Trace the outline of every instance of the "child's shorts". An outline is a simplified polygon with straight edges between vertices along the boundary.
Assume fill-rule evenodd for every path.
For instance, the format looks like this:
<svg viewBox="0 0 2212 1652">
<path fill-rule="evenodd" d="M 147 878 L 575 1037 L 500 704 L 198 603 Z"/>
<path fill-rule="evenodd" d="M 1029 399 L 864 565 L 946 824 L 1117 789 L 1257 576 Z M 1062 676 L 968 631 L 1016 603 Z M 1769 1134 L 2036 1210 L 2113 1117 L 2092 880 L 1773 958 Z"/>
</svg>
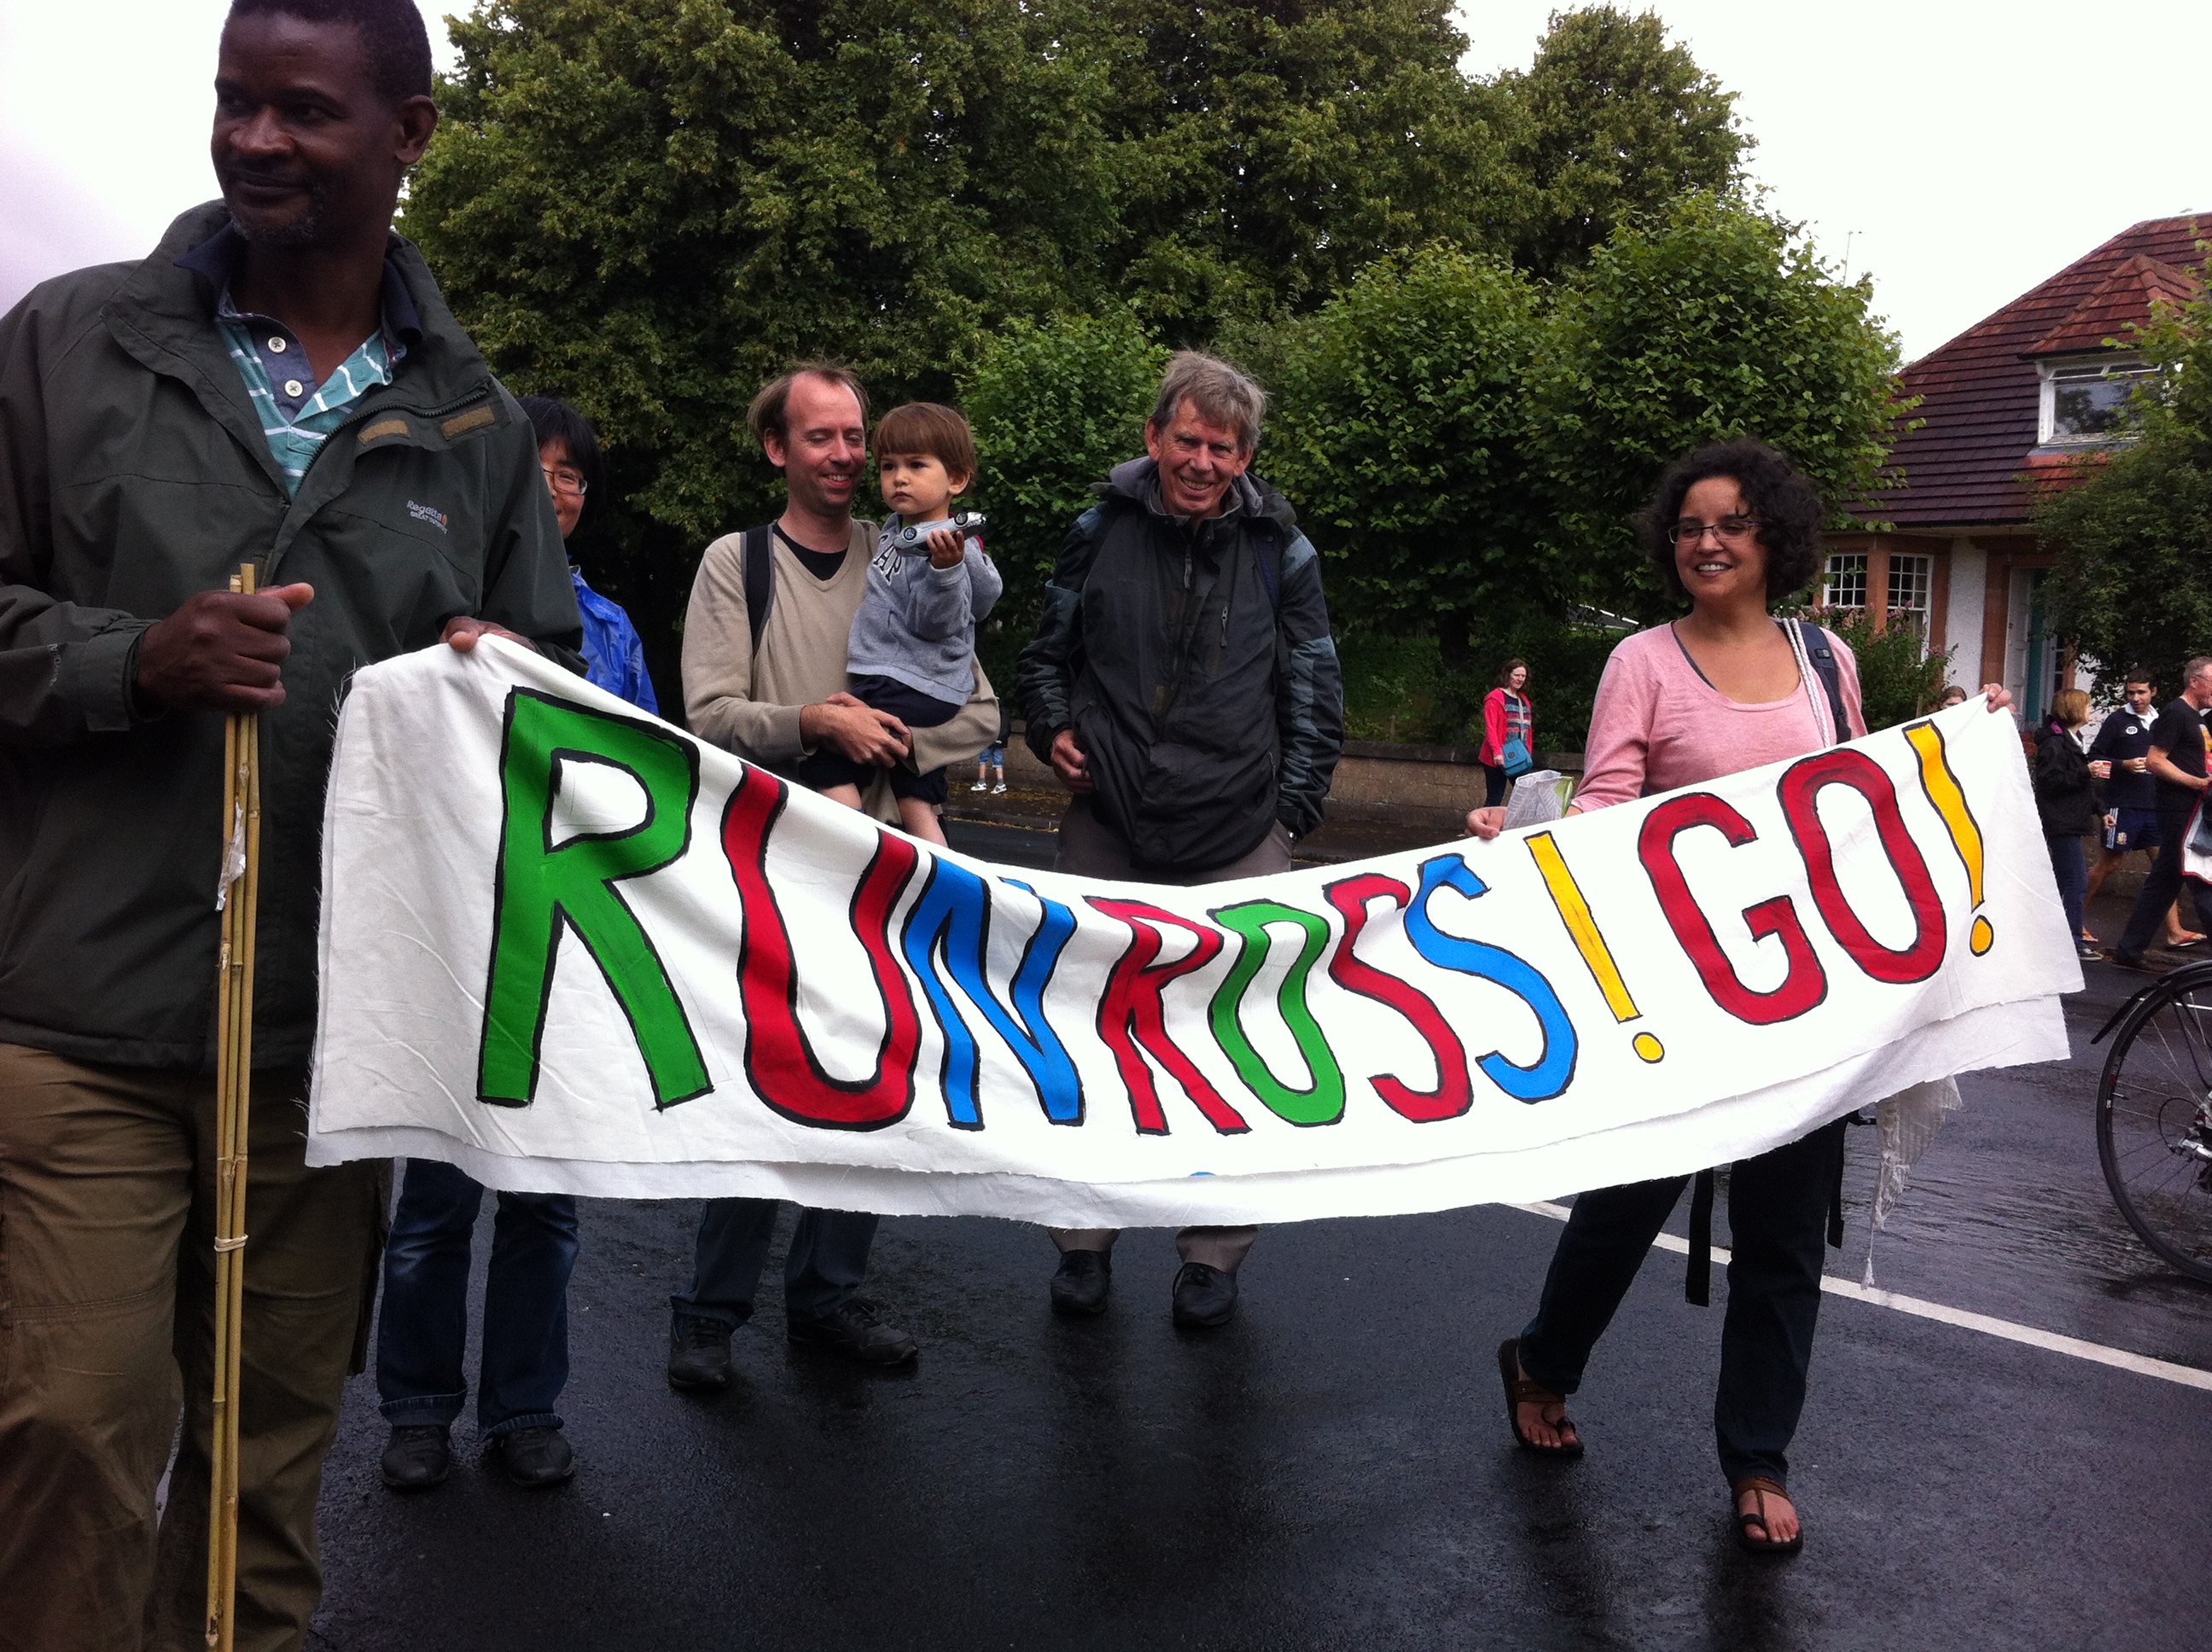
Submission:
<svg viewBox="0 0 2212 1652">
<path fill-rule="evenodd" d="M 963 705 L 934 698 L 893 679 L 874 675 L 853 677 L 848 691 L 867 706 L 896 717 L 909 728 L 939 726 L 958 714 Z M 817 792 L 842 784 L 852 784 L 864 793 L 883 770 L 880 765 L 854 762 L 833 744 L 828 744 L 783 771 L 787 778 Z M 943 768 L 921 774 L 902 764 L 889 768 L 892 794 L 940 805 L 949 800 L 949 785 Z"/>
<path fill-rule="evenodd" d="M 1005 765 L 1005 748 L 1003 744 L 994 744 L 981 754 L 978 762 L 979 767 L 995 768 L 1002 768 Z"/>
</svg>

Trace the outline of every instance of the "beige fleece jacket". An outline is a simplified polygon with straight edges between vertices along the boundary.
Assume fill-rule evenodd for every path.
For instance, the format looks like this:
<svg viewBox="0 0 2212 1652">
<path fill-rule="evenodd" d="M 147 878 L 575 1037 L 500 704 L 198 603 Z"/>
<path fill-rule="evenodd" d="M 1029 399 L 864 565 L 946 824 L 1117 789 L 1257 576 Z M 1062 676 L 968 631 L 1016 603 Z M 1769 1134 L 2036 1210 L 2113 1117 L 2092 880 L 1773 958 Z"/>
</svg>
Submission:
<svg viewBox="0 0 2212 1652">
<path fill-rule="evenodd" d="M 683 683 L 689 727 L 699 737 L 766 767 L 788 765 L 815 749 L 800 733 L 801 709 L 849 688 L 846 665 L 851 625 L 866 591 L 867 564 L 875 545 L 876 525 L 855 519 L 845 561 L 829 581 L 816 579 L 779 539 L 774 539 L 775 599 L 757 657 L 752 650 L 742 564 L 742 534 L 728 533 L 709 545 L 702 557 L 687 609 L 682 653 Z M 914 764 L 921 772 L 971 760 L 994 740 L 998 726 L 998 698 L 978 662 L 975 690 L 963 711 L 938 727 L 915 730 Z M 897 818 L 887 782 L 874 787 L 864 802 L 880 819 Z"/>
</svg>

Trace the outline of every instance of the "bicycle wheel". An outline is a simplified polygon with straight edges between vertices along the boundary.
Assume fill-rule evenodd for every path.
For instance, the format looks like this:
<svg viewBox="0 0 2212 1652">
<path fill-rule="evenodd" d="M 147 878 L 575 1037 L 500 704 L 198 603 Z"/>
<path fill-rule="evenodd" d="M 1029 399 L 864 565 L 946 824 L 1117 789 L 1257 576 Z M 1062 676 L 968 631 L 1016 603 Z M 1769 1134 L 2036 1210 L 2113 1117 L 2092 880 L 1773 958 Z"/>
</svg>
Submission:
<svg viewBox="0 0 2212 1652">
<path fill-rule="evenodd" d="M 2192 979 L 2168 980 L 2151 990 L 2128 1011 L 2105 1066 L 2098 1091 L 2097 1130 L 2100 1162 L 2121 1213 L 2150 1248 L 2169 1265 L 2197 1279 L 2212 1283 L 2212 977 L 2191 971 Z"/>
</svg>

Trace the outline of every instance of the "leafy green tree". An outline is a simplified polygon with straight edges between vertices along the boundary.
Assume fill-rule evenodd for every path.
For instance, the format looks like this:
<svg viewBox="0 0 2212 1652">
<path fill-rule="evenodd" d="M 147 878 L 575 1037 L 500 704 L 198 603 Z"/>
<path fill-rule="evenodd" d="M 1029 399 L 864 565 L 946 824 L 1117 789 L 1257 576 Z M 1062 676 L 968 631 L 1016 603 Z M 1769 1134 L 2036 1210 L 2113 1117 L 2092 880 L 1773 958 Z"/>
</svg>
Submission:
<svg viewBox="0 0 2212 1652">
<path fill-rule="evenodd" d="M 2180 312 L 2166 310 L 2140 331 L 2140 343 L 2160 376 L 2136 398 L 2126 437 L 2115 446 L 2078 459 L 2063 481 L 2043 488 L 2038 509 L 2038 534 L 2059 554 L 2043 590 L 2053 626 L 2096 663 L 2099 689 L 2115 692 L 2124 674 L 2138 665 L 2159 674 L 2167 689 L 2179 689 L 2179 665 L 2191 656 L 2212 652 L 2212 297 L 2202 297 Z"/>
<path fill-rule="evenodd" d="M 1288 494 L 1326 561 L 1332 610 L 1346 624 L 1381 629 L 1433 629 L 1447 671 L 1465 671 L 1476 634 L 1504 629 L 1547 600 L 1546 507 L 1527 380 L 1546 337 L 1537 288 L 1500 260 L 1437 246 L 1370 265 L 1346 290 L 1287 335 L 1276 376 L 1279 401 L 1260 465 Z"/>
<path fill-rule="evenodd" d="M 1580 265 L 1622 225 L 1658 210 L 1686 191 L 1723 191 L 1739 182 L 1750 140 L 1735 122 L 1733 94 L 1698 68 L 1687 47 L 1668 39 L 1661 17 L 1600 6 L 1553 14 L 1532 68 L 1497 76 L 1487 107 L 1502 146 L 1502 175 L 1510 193 L 1509 250 L 1516 265 L 1545 278 Z"/>
<path fill-rule="evenodd" d="M 1376 257 L 1438 238 L 1474 248 L 1489 243 L 1501 191 L 1480 88 L 1456 67 L 1467 46 L 1445 0 L 1231 0 L 1195 8 L 1183 0 L 1107 0 L 1102 8 L 1115 91 L 1109 111 L 1124 238 L 1110 257 L 1119 289 L 1170 343 L 1203 343 L 1228 319 L 1312 309 Z"/>
<path fill-rule="evenodd" d="M 1129 308 L 1112 305 L 1095 317 L 1073 317 L 1043 324 L 1014 321 L 988 344 L 961 381 L 963 405 L 976 436 L 983 472 L 975 496 L 988 515 L 988 543 L 1006 583 L 991 630 L 1013 639 L 995 651 L 1001 655 L 1028 639 L 1061 541 L 1078 515 L 1094 501 L 1091 489 L 1115 465 L 1143 453 L 1143 429 L 1168 353 L 1150 337 Z M 997 658 L 987 648 L 986 666 L 1001 681 Z"/>
<path fill-rule="evenodd" d="M 1636 543 L 1632 522 L 1667 464 L 1698 444 L 1741 434 L 1757 435 L 1786 452 L 1820 489 L 1839 527 L 1849 524 L 1843 507 L 1873 499 L 1894 480 L 1881 472 L 1894 420 L 1906 410 L 1896 394 L 1894 341 L 1869 313 L 1871 282 L 1836 281 L 1787 224 L 1735 197 L 1695 194 L 1680 197 L 1651 223 L 1622 226 L 1563 287 L 1557 317 L 1559 343 L 1537 386 L 1559 546 L 1576 572 L 1554 597 L 1656 618 L 1668 605 Z"/>
</svg>

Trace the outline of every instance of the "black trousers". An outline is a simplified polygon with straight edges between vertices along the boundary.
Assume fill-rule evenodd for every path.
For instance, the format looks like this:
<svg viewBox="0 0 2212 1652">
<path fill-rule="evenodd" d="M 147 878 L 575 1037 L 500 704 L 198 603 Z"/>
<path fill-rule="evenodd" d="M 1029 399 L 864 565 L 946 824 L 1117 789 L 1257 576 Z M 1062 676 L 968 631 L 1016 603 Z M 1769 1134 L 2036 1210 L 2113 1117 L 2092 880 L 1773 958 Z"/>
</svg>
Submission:
<svg viewBox="0 0 2212 1652">
<path fill-rule="evenodd" d="M 1729 1174 L 1729 1206 L 1732 1250 L 1714 1422 L 1721 1468 L 1730 1485 L 1753 1474 L 1787 1483 L 1787 1450 L 1802 1410 L 1819 1305 L 1827 1217 L 1839 1167 L 1845 1123 L 1840 1120 L 1790 1144 L 1735 1164 Z M 1537 1313 L 1522 1333 L 1520 1358 L 1529 1378 L 1564 1395 L 1577 1393 L 1589 1358 L 1690 1177 L 1681 1176 L 1588 1191 L 1579 1196 L 1551 1262 Z"/>
<path fill-rule="evenodd" d="M 2184 843 L 2194 800 L 2174 805 L 2160 805 L 2156 811 L 2162 841 L 2115 951 L 2123 957 L 2136 960 L 2162 931 L 2163 915 L 2179 896 L 2183 885 Z M 2207 903 L 2200 898 L 2196 902 L 2200 927 L 2208 922 Z M 2192 890 L 2200 896 L 2203 891 L 2191 884 Z"/>
</svg>

